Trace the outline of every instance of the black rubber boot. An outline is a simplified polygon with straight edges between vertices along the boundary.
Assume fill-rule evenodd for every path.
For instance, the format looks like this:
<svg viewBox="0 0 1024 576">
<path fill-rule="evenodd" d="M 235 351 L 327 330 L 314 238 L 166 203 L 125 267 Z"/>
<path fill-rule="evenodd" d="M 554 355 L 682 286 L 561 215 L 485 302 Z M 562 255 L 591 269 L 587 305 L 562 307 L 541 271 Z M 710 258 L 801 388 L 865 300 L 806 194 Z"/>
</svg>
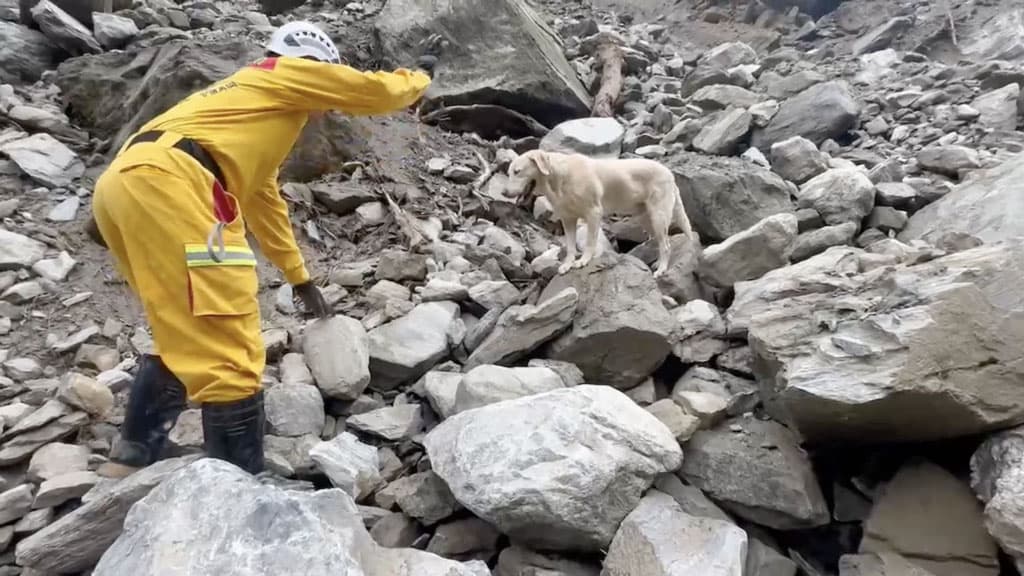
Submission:
<svg viewBox="0 0 1024 576">
<path fill-rule="evenodd" d="M 242 400 L 226 403 L 203 403 L 202 408 L 202 416 L 205 445 L 208 456 L 227 461 L 254 475 L 264 472 L 264 438 L 265 420 L 262 389 L 254 395 Z"/>
<path fill-rule="evenodd" d="M 110 461 L 98 470 L 101 476 L 122 477 L 156 462 L 161 456 L 169 434 L 180 414 L 187 407 L 187 394 L 184 386 L 176 376 L 168 369 L 159 356 L 143 355 L 135 378 L 130 389 L 128 402 L 119 440 L 111 450 Z"/>
</svg>

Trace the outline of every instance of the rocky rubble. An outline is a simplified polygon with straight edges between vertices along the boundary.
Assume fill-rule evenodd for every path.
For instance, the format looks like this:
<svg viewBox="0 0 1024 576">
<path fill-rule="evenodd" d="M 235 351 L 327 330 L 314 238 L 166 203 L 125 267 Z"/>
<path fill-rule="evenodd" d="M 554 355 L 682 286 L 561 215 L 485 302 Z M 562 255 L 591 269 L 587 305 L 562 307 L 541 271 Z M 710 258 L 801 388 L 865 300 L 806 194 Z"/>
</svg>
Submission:
<svg viewBox="0 0 1024 576">
<path fill-rule="evenodd" d="M 1024 37 L 1012 26 L 1018 6 L 937 9 L 926 3 L 752 1 L 735 7 L 694 2 L 428 2 L 419 0 L 227 3 L 140 1 L 85 12 L 77 2 L 0 3 L 0 408 L 0 574 L 161 574 L 170 556 L 199 572 L 470 576 L 743 574 L 764 576 L 997 575 L 1024 571 L 1019 342 L 1023 335 L 1020 159 Z M 108 260 L 82 233 L 93 184 L 114 151 L 144 122 L 180 98 L 254 58 L 273 26 L 294 18 L 312 18 L 337 40 L 346 61 L 365 69 L 409 64 L 431 44 L 443 53 L 420 119 L 327 117 L 310 123 L 280 175 L 298 238 L 335 315 L 306 322 L 278 272 L 262 261 L 268 474 L 254 479 L 223 463 L 199 458 L 203 435 L 197 406 L 181 414 L 164 460 L 118 483 L 96 475 L 117 435 L 138 354 L 152 350 L 144 322 Z M 670 270 L 656 281 L 650 271 L 657 251 L 635 219 L 606 217 L 600 259 L 559 276 L 560 227 L 540 199 L 515 204 L 502 196 L 506 167 L 518 152 L 537 147 L 607 157 L 649 157 L 670 166 L 700 243 L 674 235 Z M 611 118 L 587 118 L 610 45 L 623 57 L 622 92 Z"/>
</svg>

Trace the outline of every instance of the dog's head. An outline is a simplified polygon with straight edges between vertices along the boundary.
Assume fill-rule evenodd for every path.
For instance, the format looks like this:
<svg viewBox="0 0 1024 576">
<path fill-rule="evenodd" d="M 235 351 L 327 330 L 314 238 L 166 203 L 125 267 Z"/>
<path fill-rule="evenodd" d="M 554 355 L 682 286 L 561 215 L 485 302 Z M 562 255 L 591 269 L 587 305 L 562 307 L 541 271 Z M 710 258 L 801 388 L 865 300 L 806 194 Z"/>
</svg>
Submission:
<svg viewBox="0 0 1024 576">
<path fill-rule="evenodd" d="M 532 191 L 538 180 L 546 179 L 551 173 L 550 157 L 546 152 L 539 150 L 531 150 L 520 155 L 510 164 L 507 173 L 509 179 L 507 189 L 503 192 L 507 198 L 517 198 L 527 195 Z"/>
</svg>

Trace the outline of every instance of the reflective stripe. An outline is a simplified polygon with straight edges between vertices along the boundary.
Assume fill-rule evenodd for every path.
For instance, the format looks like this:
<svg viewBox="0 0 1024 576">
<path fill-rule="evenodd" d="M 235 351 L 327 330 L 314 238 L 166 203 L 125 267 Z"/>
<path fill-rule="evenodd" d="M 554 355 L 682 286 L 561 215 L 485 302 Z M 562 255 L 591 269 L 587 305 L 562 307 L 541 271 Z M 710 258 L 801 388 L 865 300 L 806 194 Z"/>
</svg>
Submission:
<svg viewBox="0 0 1024 576">
<path fill-rule="evenodd" d="M 188 268 L 218 266 L 257 266 L 257 261 L 253 252 L 248 248 L 237 246 L 226 246 L 224 250 L 222 262 L 218 262 L 211 258 L 206 245 L 196 244 L 186 246 L 186 262 Z"/>
</svg>

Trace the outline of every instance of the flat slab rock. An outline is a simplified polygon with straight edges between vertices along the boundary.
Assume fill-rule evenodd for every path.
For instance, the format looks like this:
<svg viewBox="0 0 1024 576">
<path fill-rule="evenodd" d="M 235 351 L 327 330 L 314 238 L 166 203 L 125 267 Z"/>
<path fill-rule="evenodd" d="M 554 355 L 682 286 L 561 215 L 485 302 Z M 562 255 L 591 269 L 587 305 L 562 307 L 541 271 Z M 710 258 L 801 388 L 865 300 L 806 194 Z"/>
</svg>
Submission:
<svg viewBox="0 0 1024 576">
<path fill-rule="evenodd" d="M 1024 294 L 1006 288 L 1024 283 L 1024 245 L 1019 240 L 962 251 L 921 264 L 878 267 L 857 274 L 864 252 L 849 248 L 835 248 L 789 268 L 774 271 L 755 281 L 737 284 L 735 301 L 727 314 L 731 332 L 747 323 L 762 398 L 769 412 L 811 441 L 843 440 L 857 442 L 925 441 L 969 435 L 1024 423 L 1024 391 L 1019 384 L 1024 375 L 1019 359 L 1019 342 L 1024 336 Z"/>
<path fill-rule="evenodd" d="M 596 550 L 609 545 L 619 524 L 634 507 L 658 474 L 678 468 L 683 453 L 667 427 L 620 392 L 607 386 L 584 385 L 511 400 L 458 414 L 439 424 L 423 441 L 435 472 L 446 482 L 457 500 L 469 510 L 518 542 L 537 550 Z M 590 439 L 585 447 L 578 442 L 581 437 Z"/>
<path fill-rule="evenodd" d="M 186 573 L 249 576 L 300 574 L 311 576 L 421 574 L 425 576 L 482 576 L 489 573 L 482 562 L 466 564 L 447 560 L 419 550 L 379 548 L 366 530 L 356 505 L 346 493 L 338 489 L 309 492 L 291 491 L 265 485 L 231 464 L 216 459 L 203 459 L 170 477 L 132 509 L 124 523 L 124 531 L 103 556 L 93 573 L 97 576 L 154 576 L 166 574 L 168 556 L 177 558 L 175 568 Z"/>
<path fill-rule="evenodd" d="M 370 331 L 368 336 L 369 362 L 372 386 L 377 389 L 390 390 L 402 383 L 420 377 L 449 354 L 448 335 L 451 325 L 459 319 L 459 305 L 453 302 L 430 302 L 418 305 L 407 315 Z"/>
</svg>

